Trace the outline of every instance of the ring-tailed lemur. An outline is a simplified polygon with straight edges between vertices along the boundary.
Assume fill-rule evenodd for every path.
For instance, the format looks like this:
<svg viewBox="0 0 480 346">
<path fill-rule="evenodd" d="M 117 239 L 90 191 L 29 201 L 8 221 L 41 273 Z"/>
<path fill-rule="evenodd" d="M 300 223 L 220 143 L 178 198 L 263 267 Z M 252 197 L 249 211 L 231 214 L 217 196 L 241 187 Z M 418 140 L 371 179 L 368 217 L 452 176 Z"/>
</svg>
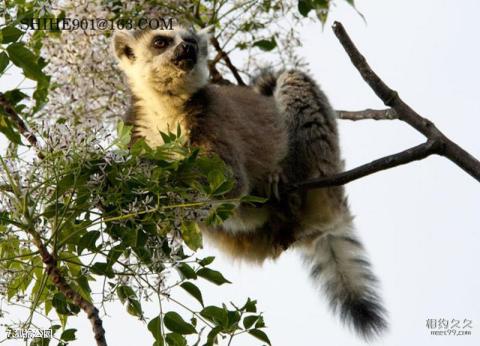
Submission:
<svg viewBox="0 0 480 346">
<path fill-rule="evenodd" d="M 231 196 L 240 196 L 267 190 L 280 176 L 289 183 L 339 173 L 343 168 L 339 147 L 336 117 L 325 95 L 310 77 L 297 70 L 262 74 L 250 88 L 230 85 L 212 85 L 208 83 L 207 54 L 208 34 L 177 27 L 173 30 L 121 31 L 114 34 L 113 47 L 120 67 L 126 74 L 133 97 L 132 110 L 127 120 L 134 125 L 134 136 L 143 137 L 150 146 L 164 144 L 159 132 L 174 129 L 179 123 L 191 144 L 219 155 L 230 167 L 237 182 Z M 376 335 L 386 328 L 385 312 L 375 291 L 375 279 L 361 243 L 357 238 L 343 187 L 330 187 L 282 194 L 279 199 L 258 207 L 240 205 L 225 223 L 217 227 L 202 226 L 203 233 L 232 256 L 260 262 L 267 258 L 275 258 L 291 245 L 301 251 L 309 265 L 312 278 L 321 283 L 333 309 L 358 332 L 366 338 Z"/>
</svg>

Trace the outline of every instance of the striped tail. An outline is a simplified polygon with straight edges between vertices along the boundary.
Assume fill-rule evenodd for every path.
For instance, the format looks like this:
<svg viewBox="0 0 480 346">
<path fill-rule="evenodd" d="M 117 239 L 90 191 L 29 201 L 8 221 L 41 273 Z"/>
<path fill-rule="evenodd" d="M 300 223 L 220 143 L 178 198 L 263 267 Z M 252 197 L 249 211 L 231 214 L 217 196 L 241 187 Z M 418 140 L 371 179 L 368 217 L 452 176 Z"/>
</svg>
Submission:
<svg viewBox="0 0 480 346">
<path fill-rule="evenodd" d="M 370 269 L 370 264 L 366 257 L 364 247 L 354 234 L 352 221 L 350 220 L 340 227 L 315 239 L 304 256 L 310 267 L 310 273 L 315 282 L 319 282 L 328 299 L 332 310 L 340 316 L 342 322 L 352 327 L 359 334 L 368 340 L 377 336 L 387 328 L 386 313 L 379 297 L 375 291 L 377 281 Z"/>
</svg>

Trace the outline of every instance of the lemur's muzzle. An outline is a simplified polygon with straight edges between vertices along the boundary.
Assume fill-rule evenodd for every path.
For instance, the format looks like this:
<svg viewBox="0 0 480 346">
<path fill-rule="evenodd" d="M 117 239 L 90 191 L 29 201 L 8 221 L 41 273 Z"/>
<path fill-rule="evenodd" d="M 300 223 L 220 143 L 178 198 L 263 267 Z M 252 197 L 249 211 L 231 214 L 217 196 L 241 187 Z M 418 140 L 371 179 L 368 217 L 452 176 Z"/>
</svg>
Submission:
<svg viewBox="0 0 480 346">
<path fill-rule="evenodd" d="M 197 60 L 197 48 L 194 44 L 187 42 L 182 42 L 175 48 L 173 56 L 172 61 L 176 66 L 186 71 L 191 70 L 194 66 Z"/>
</svg>

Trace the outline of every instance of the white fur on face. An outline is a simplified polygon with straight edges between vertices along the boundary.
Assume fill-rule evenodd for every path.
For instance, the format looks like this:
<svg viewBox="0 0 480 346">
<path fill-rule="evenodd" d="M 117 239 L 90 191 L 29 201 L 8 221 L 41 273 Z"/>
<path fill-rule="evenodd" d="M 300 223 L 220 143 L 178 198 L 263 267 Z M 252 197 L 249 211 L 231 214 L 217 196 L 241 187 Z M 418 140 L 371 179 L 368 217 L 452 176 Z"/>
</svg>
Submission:
<svg viewBox="0 0 480 346">
<path fill-rule="evenodd" d="M 177 95 L 190 94 L 207 84 L 208 79 L 207 56 L 199 52 L 197 62 L 191 71 L 184 71 L 176 67 L 171 61 L 176 46 L 182 42 L 182 36 L 190 33 L 181 27 L 177 27 L 173 30 L 155 30 L 147 31 L 137 39 L 130 33 L 123 31 L 121 35 L 131 35 L 128 39 L 128 43 L 135 56 L 134 61 L 125 56 L 119 57 L 119 66 L 126 74 L 133 89 L 137 88 L 141 85 L 148 85 L 148 87 L 161 93 L 171 93 Z M 160 55 L 151 48 L 151 40 L 157 35 L 168 36 L 173 39 L 173 43 L 163 52 Z M 207 37 L 202 34 L 198 36 L 200 41 L 198 45 L 206 44 Z"/>
<path fill-rule="evenodd" d="M 138 100 L 136 105 L 140 112 L 137 116 L 137 123 L 140 127 L 138 133 L 144 137 L 149 145 L 154 146 L 164 144 L 159 131 L 165 132 L 169 130 L 174 132 L 179 124 L 182 129 L 182 133 L 186 135 L 186 130 L 182 120 L 184 120 L 183 105 L 190 96 L 208 83 L 207 54 L 199 49 L 195 66 L 189 71 L 184 71 L 180 69 L 171 62 L 174 53 L 175 47 L 183 41 L 182 35 L 191 35 L 188 31 L 180 27 L 175 27 L 174 30 L 151 30 L 135 37 L 132 32 L 124 31 L 116 33 L 117 39 L 127 44 L 133 53 L 134 58 L 129 58 L 124 54 L 119 56 L 116 50 L 119 67 L 125 72 L 132 92 Z M 174 40 L 164 51 L 160 53 L 151 47 L 152 40 L 156 35 L 169 36 Z M 208 38 L 204 33 L 196 34 L 199 47 L 207 45 Z"/>
</svg>

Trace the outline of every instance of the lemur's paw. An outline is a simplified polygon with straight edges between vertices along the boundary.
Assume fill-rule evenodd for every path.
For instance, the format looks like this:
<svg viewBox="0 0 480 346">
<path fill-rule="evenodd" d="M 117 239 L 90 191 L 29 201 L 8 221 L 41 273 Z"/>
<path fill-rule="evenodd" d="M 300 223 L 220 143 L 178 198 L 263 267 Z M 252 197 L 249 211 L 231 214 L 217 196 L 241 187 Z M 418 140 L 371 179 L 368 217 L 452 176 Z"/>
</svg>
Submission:
<svg viewBox="0 0 480 346">
<path fill-rule="evenodd" d="M 288 180 L 281 169 L 271 172 L 268 177 L 268 181 L 266 189 L 266 195 L 270 198 L 275 198 L 276 200 L 280 200 L 280 188 L 279 188 L 281 184 L 285 184 Z"/>
</svg>

